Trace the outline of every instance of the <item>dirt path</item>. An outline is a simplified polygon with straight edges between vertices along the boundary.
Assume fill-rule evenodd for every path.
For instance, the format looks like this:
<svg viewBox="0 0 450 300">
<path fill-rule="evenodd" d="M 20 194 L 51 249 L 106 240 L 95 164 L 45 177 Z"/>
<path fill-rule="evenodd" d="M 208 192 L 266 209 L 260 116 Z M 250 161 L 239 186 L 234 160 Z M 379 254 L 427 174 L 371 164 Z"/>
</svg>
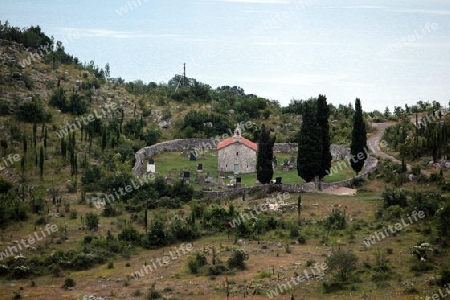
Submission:
<svg viewBox="0 0 450 300">
<path fill-rule="evenodd" d="M 394 125 L 396 123 L 388 122 L 386 123 L 372 123 L 372 126 L 376 128 L 377 130 L 376 134 L 375 134 L 369 138 L 368 137 L 367 144 L 368 146 L 370 151 L 376 156 L 378 156 L 385 159 L 390 159 L 394 162 L 401 165 L 401 161 L 394 157 L 389 155 L 381 150 L 379 146 L 382 140 L 382 137 L 387 127 Z M 422 174 L 429 176 L 431 173 L 425 170 L 422 170 Z M 411 165 L 407 163 L 407 170 L 410 171 L 411 169 Z"/>
</svg>

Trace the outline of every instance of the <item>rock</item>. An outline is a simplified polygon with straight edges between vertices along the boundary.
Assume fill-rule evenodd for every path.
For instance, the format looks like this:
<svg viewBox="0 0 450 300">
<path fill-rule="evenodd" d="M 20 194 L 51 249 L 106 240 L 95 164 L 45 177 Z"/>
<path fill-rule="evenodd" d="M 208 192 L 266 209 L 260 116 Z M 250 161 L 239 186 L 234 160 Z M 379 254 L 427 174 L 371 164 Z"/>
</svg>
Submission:
<svg viewBox="0 0 450 300">
<path fill-rule="evenodd" d="M 170 127 L 170 123 L 166 121 L 163 121 L 158 124 L 160 128 L 164 129 L 168 129 Z"/>
</svg>

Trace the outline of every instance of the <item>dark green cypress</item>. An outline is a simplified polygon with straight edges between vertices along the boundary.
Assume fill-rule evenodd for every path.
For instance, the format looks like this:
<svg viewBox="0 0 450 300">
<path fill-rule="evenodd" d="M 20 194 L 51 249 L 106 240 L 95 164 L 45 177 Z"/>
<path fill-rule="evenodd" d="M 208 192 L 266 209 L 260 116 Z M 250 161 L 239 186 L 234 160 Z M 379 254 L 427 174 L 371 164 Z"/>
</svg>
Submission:
<svg viewBox="0 0 450 300">
<path fill-rule="evenodd" d="M 41 179 L 43 177 L 44 165 L 45 156 L 44 152 L 44 148 L 41 144 L 40 151 L 40 158 L 39 165 L 40 171 L 40 175 Z"/>
<path fill-rule="evenodd" d="M 312 100 L 305 103 L 302 117 L 303 119 L 298 141 L 298 156 L 297 165 L 298 175 L 308 182 L 312 181 L 318 175 L 322 165 L 322 156 L 323 150 L 321 128 L 318 123 L 317 119 L 315 103 Z"/>
<path fill-rule="evenodd" d="M 361 104 L 360 99 L 356 97 L 355 104 L 355 111 L 353 119 L 353 125 L 351 147 L 351 155 L 352 157 L 350 161 L 352 169 L 355 171 L 356 175 L 363 169 L 364 163 L 367 158 L 367 153 L 366 155 L 367 147 L 367 136 L 365 124 L 363 118 Z"/>
<path fill-rule="evenodd" d="M 107 135 L 106 128 L 104 128 L 102 134 L 101 147 L 102 151 L 105 150 L 107 143 Z"/>
<path fill-rule="evenodd" d="M 272 179 L 274 171 L 272 166 L 273 156 L 273 149 L 275 141 L 275 137 L 271 137 L 270 130 L 269 128 L 266 128 L 264 124 L 262 124 L 259 142 L 258 144 L 257 161 L 257 180 L 263 184 L 269 183 Z"/>
<path fill-rule="evenodd" d="M 321 167 L 319 171 L 319 178 L 320 180 L 324 177 L 329 174 L 329 171 L 331 167 L 332 156 L 330 150 L 330 144 L 329 125 L 328 121 L 329 115 L 329 108 L 327 103 L 327 99 L 325 95 L 319 95 L 317 103 L 317 121 L 321 129 L 322 145 L 322 154 Z"/>
</svg>

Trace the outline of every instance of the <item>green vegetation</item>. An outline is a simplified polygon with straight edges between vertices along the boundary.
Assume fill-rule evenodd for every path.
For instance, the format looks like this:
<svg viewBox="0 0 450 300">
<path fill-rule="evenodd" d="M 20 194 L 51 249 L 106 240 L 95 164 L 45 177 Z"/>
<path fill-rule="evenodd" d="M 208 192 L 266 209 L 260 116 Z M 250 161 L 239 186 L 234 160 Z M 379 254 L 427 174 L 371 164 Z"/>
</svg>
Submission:
<svg viewBox="0 0 450 300">
<path fill-rule="evenodd" d="M 367 153 L 367 138 L 366 127 L 363 118 L 361 104 L 359 97 L 355 101 L 355 113 L 353 119 L 353 126 L 351 147 L 351 154 L 352 158 L 350 162 L 352 167 L 356 174 L 357 174 L 363 169 L 364 163 L 368 156 Z"/>
<path fill-rule="evenodd" d="M 298 141 L 298 154 L 297 165 L 298 175 L 307 182 L 313 181 L 312 180 L 321 173 L 323 149 L 321 128 L 317 120 L 317 109 L 314 101 L 309 101 L 304 108 L 303 115 L 303 122 L 300 131 Z"/>
<path fill-rule="evenodd" d="M 438 161 L 448 153 L 447 116 L 439 112 L 440 103 L 419 102 L 416 106 L 363 113 L 359 101 L 354 104 L 334 106 L 321 94 L 318 99 L 294 100 L 284 108 L 277 102 L 249 94 L 239 87 L 222 86 L 215 89 L 194 79 L 176 75 L 167 83 L 126 82 L 120 78 L 110 78 L 110 65 L 100 69 L 93 61 L 83 65 L 65 52 L 62 44 L 49 38 L 36 27 L 21 29 L 0 23 L 0 38 L 7 41 L 1 48 L 6 64 L 0 64 L 0 146 L 3 158 L 0 180 L 0 258 L 1 300 L 13 297 L 50 298 L 56 291 L 49 286 L 64 287 L 62 298 L 76 298 L 82 292 L 104 290 L 97 281 L 124 282 L 119 288 L 107 286 L 113 298 L 128 298 L 132 293 L 149 299 L 218 296 L 263 295 L 286 278 L 300 275 L 301 269 L 313 267 L 317 261 L 329 264 L 322 283 L 315 281 L 288 290 L 292 298 L 348 298 L 350 293 L 361 298 L 392 297 L 412 298 L 411 294 L 426 295 L 449 281 L 448 237 L 450 230 L 449 178 L 447 169 L 433 170 L 427 165 L 430 160 Z M 264 140 L 299 143 L 298 170 L 283 171 L 281 164 L 298 153 L 275 153 L 278 165 L 263 181 L 273 177 L 282 177 L 284 183 L 299 183 L 319 177 L 327 183 L 352 178 L 354 173 L 347 161 L 333 161 L 330 166 L 345 165 L 344 169 L 327 176 L 329 142 L 352 146 L 353 152 L 365 144 L 365 132 L 371 133 L 369 122 L 387 121 L 399 122 L 385 131 L 385 138 L 389 143 L 388 151 L 403 158 L 403 165 L 380 159 L 377 172 L 357 184 L 356 197 L 321 193 L 291 194 L 280 207 L 271 209 L 266 202 L 279 196 L 275 187 L 268 195 L 258 188 L 235 199 L 213 199 L 203 196 L 195 177 L 208 174 L 217 179 L 217 150 L 205 152 L 205 160 L 190 161 L 179 153 L 164 152 L 155 156 L 157 175 L 154 180 L 119 194 L 136 179 L 132 171 L 136 150 L 166 140 L 191 137 L 209 138 L 226 133 L 243 120 L 254 125 L 242 134 L 257 142 L 266 128 L 274 129 Z M 179 257 L 149 276 L 136 280 L 126 275 L 152 260 L 165 256 L 180 243 L 193 242 L 194 252 Z M 56 226 L 57 230 L 26 249 L 15 251 L 19 241 L 44 231 L 47 224 Z M 412 216 L 422 210 L 425 217 L 383 238 L 376 239 L 376 234 Z M 42 52 L 43 60 L 29 60 L 29 53 L 15 46 L 15 41 Z M 253 186 L 259 177 L 256 173 L 241 175 L 243 186 Z M 98 210 L 94 205 L 94 200 L 111 195 L 115 197 Z M 189 184 L 179 179 L 181 170 L 192 173 Z M 417 113 L 418 128 L 411 121 L 411 113 Z M 203 173 L 196 173 L 197 163 L 203 163 Z M 32 65 L 21 66 L 17 63 L 28 59 Z M 271 155 L 268 148 L 264 159 L 267 163 Z M 158 277 L 158 291 L 151 281 Z M 41 49 L 50 45 L 48 52 Z"/>
<path fill-rule="evenodd" d="M 275 137 L 270 135 L 270 128 L 266 128 L 264 123 L 261 128 L 260 135 L 258 140 L 257 163 L 256 167 L 257 171 L 257 179 L 260 183 L 264 184 L 268 184 L 272 180 L 274 172 L 273 167 L 273 158 L 274 156 L 273 149 L 275 141 Z"/>
</svg>

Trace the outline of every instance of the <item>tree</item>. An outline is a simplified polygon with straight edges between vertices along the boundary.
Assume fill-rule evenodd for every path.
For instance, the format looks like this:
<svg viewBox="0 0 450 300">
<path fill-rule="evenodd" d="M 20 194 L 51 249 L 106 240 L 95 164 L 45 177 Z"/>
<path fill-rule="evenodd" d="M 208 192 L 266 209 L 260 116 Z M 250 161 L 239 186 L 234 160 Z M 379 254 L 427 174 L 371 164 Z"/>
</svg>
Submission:
<svg viewBox="0 0 450 300">
<path fill-rule="evenodd" d="M 321 129 L 317 121 L 316 112 L 314 102 L 310 101 L 304 104 L 302 116 L 303 120 L 298 141 L 298 163 L 297 165 L 298 175 L 308 182 L 312 181 L 318 175 L 322 165 L 322 156 L 323 150 Z"/>
<path fill-rule="evenodd" d="M 85 217 L 86 223 L 87 227 L 88 225 L 89 230 L 97 230 L 98 228 L 99 217 L 98 214 L 94 213 L 87 213 Z"/>
<path fill-rule="evenodd" d="M 330 140 L 328 119 L 329 117 L 329 109 L 327 103 L 327 98 L 323 95 L 319 95 L 317 103 L 317 121 L 321 129 L 322 145 L 322 153 L 321 166 L 319 172 L 319 180 L 328 175 L 331 167 L 331 162 L 332 158 L 330 150 Z"/>
<path fill-rule="evenodd" d="M 45 158 L 44 149 L 42 145 L 41 144 L 40 151 L 40 160 L 39 162 L 40 174 L 41 179 L 43 176 L 44 166 L 44 162 Z"/>
<path fill-rule="evenodd" d="M 298 196 L 297 211 L 297 224 L 300 225 L 301 225 L 301 221 L 300 219 L 302 206 L 302 202 L 301 195 Z"/>
<path fill-rule="evenodd" d="M 365 124 L 363 118 L 361 105 L 359 97 L 355 99 L 355 112 L 353 118 L 353 125 L 351 147 L 351 155 L 352 157 L 351 162 L 351 166 L 357 175 L 364 166 L 364 163 L 367 158 L 367 136 Z"/>
<path fill-rule="evenodd" d="M 338 250 L 326 259 L 326 263 L 329 271 L 335 273 L 335 279 L 340 282 L 347 282 L 352 277 L 352 273 L 356 270 L 357 266 L 358 257 L 352 252 L 342 250 Z"/>
<path fill-rule="evenodd" d="M 234 249 L 231 256 L 228 260 L 229 269 L 230 268 L 236 268 L 240 270 L 245 270 L 246 268 L 245 260 L 249 260 L 249 256 L 244 250 L 240 249 Z"/>
<path fill-rule="evenodd" d="M 273 149 L 275 141 L 275 137 L 270 137 L 270 129 L 265 127 L 265 124 L 262 124 L 259 142 L 258 144 L 257 161 L 257 180 L 263 184 L 269 183 L 273 176 L 274 170 L 273 172 L 273 167 L 272 163 L 273 159 Z"/>
<path fill-rule="evenodd" d="M 390 118 L 389 117 L 391 114 L 388 106 L 386 106 L 384 113 L 384 117 L 386 118 Z M 355 108 L 356 110 L 356 107 Z"/>
<path fill-rule="evenodd" d="M 104 74 L 106 79 L 109 79 L 110 77 L 110 67 L 109 63 L 106 63 L 105 68 L 105 70 Z"/>
</svg>

